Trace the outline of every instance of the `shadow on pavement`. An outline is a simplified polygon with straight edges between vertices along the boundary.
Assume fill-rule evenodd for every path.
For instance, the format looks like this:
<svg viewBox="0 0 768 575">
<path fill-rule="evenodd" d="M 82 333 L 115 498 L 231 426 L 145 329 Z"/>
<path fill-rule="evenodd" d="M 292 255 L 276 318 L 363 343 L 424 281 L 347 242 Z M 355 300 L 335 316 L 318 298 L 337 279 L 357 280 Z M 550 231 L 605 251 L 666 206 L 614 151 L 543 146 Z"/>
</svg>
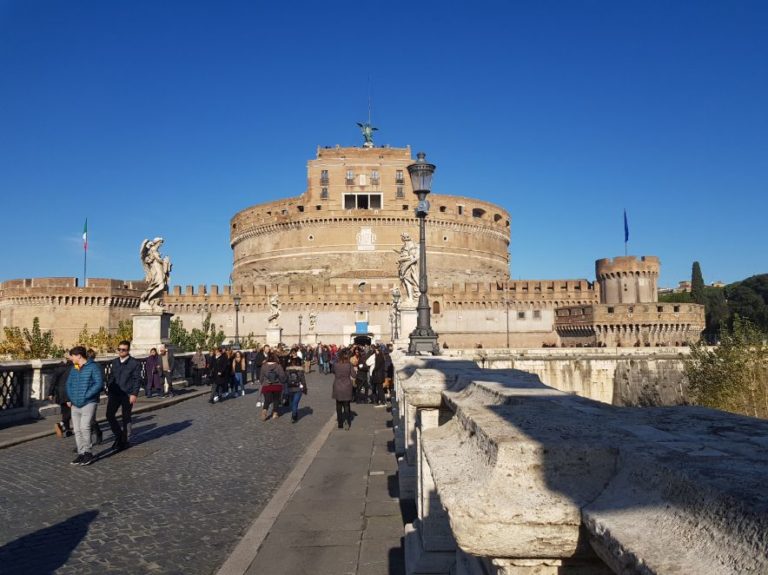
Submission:
<svg viewBox="0 0 768 575">
<path fill-rule="evenodd" d="M 150 428 L 145 430 L 143 427 L 141 432 L 137 429 L 134 430 L 135 443 L 142 443 L 165 436 L 173 435 L 186 429 L 192 425 L 192 420 L 187 419 L 183 421 L 172 423 L 168 425 L 152 428 L 154 424 L 149 425 L 144 427 Z"/>
<path fill-rule="evenodd" d="M 21 537 L 0 547 L 0 562 L 2 573 L 6 575 L 12 575 L 47 574 L 55 571 L 66 563 L 72 552 L 86 535 L 90 524 L 98 515 L 98 511 L 93 510 L 81 513 L 61 522 Z"/>
</svg>

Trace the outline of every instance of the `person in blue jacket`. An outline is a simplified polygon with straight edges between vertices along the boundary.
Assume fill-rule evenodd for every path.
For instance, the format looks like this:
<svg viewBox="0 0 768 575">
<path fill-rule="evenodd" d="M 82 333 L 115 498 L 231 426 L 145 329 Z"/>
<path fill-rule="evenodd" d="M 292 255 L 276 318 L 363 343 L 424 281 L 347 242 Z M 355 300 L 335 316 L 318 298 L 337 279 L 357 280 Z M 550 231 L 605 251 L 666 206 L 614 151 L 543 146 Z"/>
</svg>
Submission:
<svg viewBox="0 0 768 575">
<path fill-rule="evenodd" d="M 70 350 L 70 356 L 73 362 L 73 367 L 67 380 L 67 393 L 72 412 L 72 422 L 77 446 L 78 456 L 70 463 L 74 465 L 89 465 L 95 460 L 92 452 L 91 431 L 91 422 L 95 412 L 103 386 L 102 370 L 92 359 L 88 360 L 86 349 L 82 346 L 76 346 Z"/>
</svg>

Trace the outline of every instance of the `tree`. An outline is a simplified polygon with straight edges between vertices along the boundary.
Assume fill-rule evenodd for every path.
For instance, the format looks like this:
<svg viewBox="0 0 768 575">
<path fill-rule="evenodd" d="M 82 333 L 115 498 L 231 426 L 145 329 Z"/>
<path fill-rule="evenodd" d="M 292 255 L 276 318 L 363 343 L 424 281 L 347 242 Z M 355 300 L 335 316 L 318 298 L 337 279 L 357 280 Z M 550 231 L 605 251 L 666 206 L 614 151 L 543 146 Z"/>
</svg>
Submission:
<svg viewBox="0 0 768 575">
<path fill-rule="evenodd" d="M 225 339 L 225 335 L 223 331 L 216 328 L 216 324 L 211 322 L 211 316 L 209 312 L 203 320 L 202 329 L 194 328 L 189 332 L 184 326 L 181 318 L 177 318 L 171 321 L 169 338 L 172 344 L 177 346 L 184 351 L 194 351 L 199 345 L 202 349 L 209 350 L 221 345 Z"/>
<path fill-rule="evenodd" d="M 732 330 L 723 332 L 720 343 L 717 347 L 709 349 L 702 344 L 692 345 L 690 356 L 684 360 L 685 373 L 688 379 L 691 398 L 697 404 L 756 417 L 768 418 L 768 346 L 766 342 L 766 334 L 749 321 L 735 316 Z"/>
<path fill-rule="evenodd" d="M 61 357 L 65 354 L 65 349 L 55 344 L 51 330 L 43 332 L 40 327 L 39 317 L 34 317 L 31 332 L 28 328 L 10 327 L 4 328 L 5 341 L 0 342 L 0 354 L 9 356 L 13 359 L 40 359 Z"/>
<path fill-rule="evenodd" d="M 694 302 L 698 304 L 705 304 L 705 298 L 704 291 L 705 285 L 700 265 L 698 261 L 694 261 L 692 266 L 691 287 L 691 296 Z"/>
<path fill-rule="evenodd" d="M 88 326 L 84 325 L 78 337 L 76 344 L 96 351 L 100 353 L 115 353 L 120 341 L 132 339 L 132 322 L 129 320 L 120 320 L 117 329 L 111 333 L 103 326 L 99 328 L 97 332 L 90 332 Z"/>
<path fill-rule="evenodd" d="M 768 332 L 768 274 L 762 274 L 753 276 L 725 287 L 725 296 L 728 301 L 728 306 L 732 314 L 748 319 L 755 324 L 763 331 Z"/>
</svg>

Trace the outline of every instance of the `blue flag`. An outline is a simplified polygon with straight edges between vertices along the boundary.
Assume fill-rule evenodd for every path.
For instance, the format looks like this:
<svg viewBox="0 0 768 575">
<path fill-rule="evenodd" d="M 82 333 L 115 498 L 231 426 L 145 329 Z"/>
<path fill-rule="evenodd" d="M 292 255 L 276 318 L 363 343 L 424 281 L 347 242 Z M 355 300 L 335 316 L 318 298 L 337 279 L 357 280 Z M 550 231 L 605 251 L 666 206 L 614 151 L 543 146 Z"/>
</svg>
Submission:
<svg viewBox="0 0 768 575">
<path fill-rule="evenodd" d="M 627 216 L 626 209 L 624 209 L 624 242 L 627 243 L 629 238 L 629 233 Z"/>
</svg>

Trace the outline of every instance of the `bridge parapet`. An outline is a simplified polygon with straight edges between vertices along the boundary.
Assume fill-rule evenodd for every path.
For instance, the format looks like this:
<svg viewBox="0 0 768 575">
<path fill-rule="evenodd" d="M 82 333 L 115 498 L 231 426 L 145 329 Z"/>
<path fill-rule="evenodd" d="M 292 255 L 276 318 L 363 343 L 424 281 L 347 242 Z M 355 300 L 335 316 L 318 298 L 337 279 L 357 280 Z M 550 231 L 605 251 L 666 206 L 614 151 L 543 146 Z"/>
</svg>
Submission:
<svg viewBox="0 0 768 575">
<path fill-rule="evenodd" d="M 470 361 L 460 359 L 395 357 L 397 401 L 395 421 L 401 467 L 401 496 L 413 493 L 419 518 L 406 528 L 406 568 L 409 573 L 505 574 L 624 573 L 768 573 L 768 497 L 763 482 L 768 470 L 768 422 L 697 407 L 651 408 L 620 408 L 559 391 L 542 384 L 535 375 L 515 370 L 481 371 Z M 411 487 L 406 469 L 412 467 Z"/>
</svg>

